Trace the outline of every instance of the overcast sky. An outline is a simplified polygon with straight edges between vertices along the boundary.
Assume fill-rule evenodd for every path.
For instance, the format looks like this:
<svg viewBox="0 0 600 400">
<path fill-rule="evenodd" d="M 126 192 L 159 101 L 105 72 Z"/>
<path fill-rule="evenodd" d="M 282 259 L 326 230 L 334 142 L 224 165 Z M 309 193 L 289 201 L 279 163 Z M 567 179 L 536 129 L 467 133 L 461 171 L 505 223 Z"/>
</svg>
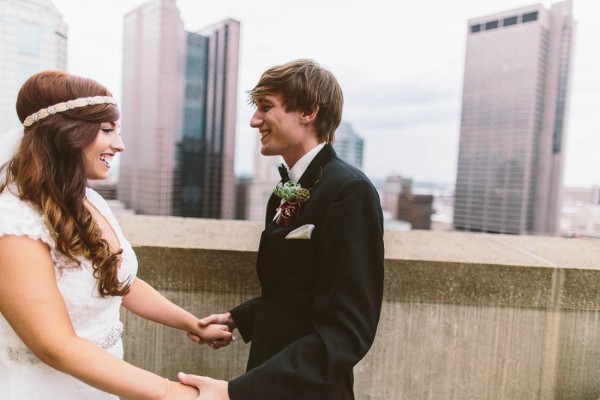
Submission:
<svg viewBox="0 0 600 400">
<path fill-rule="evenodd" d="M 177 0 L 187 30 L 195 31 L 227 18 L 241 21 L 241 35 L 238 115 L 235 170 L 237 175 L 248 175 L 252 172 L 257 132 L 247 126 L 253 110 L 246 102 L 246 91 L 253 87 L 265 69 L 298 58 L 312 58 L 331 70 L 338 78 L 345 95 L 344 121 L 350 123 L 365 140 L 364 171 L 374 180 L 393 174 L 399 174 L 420 181 L 454 182 L 457 162 L 467 19 L 537 3 L 525 0 L 370 0 L 305 0 L 301 2 L 278 0 Z M 565 185 L 572 186 L 600 185 L 600 0 L 574 0 L 574 11 L 577 27 L 566 156 Z M 122 32 L 123 14 L 146 1 L 142 0 L 52 0 L 69 26 L 68 68 L 70 72 L 94 78 L 104 84 L 120 99 L 121 92 Z M 553 1 L 543 0 L 547 8 Z"/>
</svg>

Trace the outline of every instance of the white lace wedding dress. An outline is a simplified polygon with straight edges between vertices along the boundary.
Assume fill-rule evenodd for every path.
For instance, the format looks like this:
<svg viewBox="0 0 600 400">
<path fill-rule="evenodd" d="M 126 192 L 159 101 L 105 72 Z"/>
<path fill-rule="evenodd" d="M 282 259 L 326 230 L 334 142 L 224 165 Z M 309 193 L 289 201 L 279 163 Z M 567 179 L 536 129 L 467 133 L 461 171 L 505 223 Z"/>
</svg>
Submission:
<svg viewBox="0 0 600 400">
<path fill-rule="evenodd" d="M 81 259 L 81 267 L 70 268 L 72 263 L 56 250 L 54 242 L 40 214 L 27 203 L 23 202 L 13 192 L 15 188 L 8 187 L 0 195 L 0 236 L 9 235 L 26 236 L 36 240 L 41 240 L 49 246 L 52 259 L 55 264 L 56 281 L 64 299 L 70 318 L 77 335 L 93 342 L 119 358 L 124 357 L 121 336 L 123 326 L 119 317 L 119 312 L 122 298 L 117 296 L 99 297 L 91 263 L 86 259 Z M 102 392 L 70 376 L 56 370 L 43 363 L 33 355 L 15 333 L 4 317 L 0 313 L 0 399 L 13 400 L 43 399 L 48 400 L 97 400 L 118 399 L 118 397 Z M 123 249 L 122 262 L 119 273 L 120 282 L 128 278 L 133 281 L 137 272 L 137 260 L 132 248 L 123 236 L 120 227 L 105 200 L 97 193 L 91 189 L 87 189 L 87 198 L 109 222 L 116 233 Z"/>
</svg>

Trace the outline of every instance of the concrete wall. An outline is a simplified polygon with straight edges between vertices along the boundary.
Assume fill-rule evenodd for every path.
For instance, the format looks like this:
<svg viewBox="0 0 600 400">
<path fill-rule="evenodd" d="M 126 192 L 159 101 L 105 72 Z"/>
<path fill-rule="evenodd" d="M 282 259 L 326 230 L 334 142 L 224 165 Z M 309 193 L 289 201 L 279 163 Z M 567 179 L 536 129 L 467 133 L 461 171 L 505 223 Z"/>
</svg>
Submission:
<svg viewBox="0 0 600 400">
<path fill-rule="evenodd" d="M 385 301 L 375 344 L 368 355 L 355 369 L 357 399 L 457 400 L 476 399 L 529 399 L 592 400 L 600 397 L 600 261 L 600 240 L 422 231 L 398 232 L 387 231 L 385 235 L 386 255 Z M 199 316 L 225 311 L 259 292 L 254 267 L 261 225 L 253 222 L 206 220 L 158 217 L 124 216 L 119 218 L 124 232 L 136 249 L 140 263 L 139 275 L 177 303 Z M 184 333 L 150 323 L 124 312 L 126 360 L 175 380 L 176 371 L 201 374 L 228 380 L 243 372 L 249 347 L 240 340 L 219 351 L 190 343 Z"/>
</svg>

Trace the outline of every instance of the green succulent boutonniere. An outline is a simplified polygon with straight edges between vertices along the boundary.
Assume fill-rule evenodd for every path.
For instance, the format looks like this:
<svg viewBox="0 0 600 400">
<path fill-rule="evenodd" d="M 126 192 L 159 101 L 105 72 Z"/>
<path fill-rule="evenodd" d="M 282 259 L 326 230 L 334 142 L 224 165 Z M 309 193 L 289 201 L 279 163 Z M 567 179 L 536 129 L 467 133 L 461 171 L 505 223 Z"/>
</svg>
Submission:
<svg viewBox="0 0 600 400">
<path fill-rule="evenodd" d="M 301 205 L 310 199 L 310 192 L 307 188 L 302 188 L 300 184 L 295 183 L 291 181 L 288 181 L 284 183 L 279 182 L 273 192 L 276 196 L 284 200 L 277 210 L 276 219 L 277 224 L 283 224 L 284 226 L 288 226 L 298 219 L 300 215 Z"/>
<path fill-rule="evenodd" d="M 295 183 L 291 181 L 288 181 L 284 183 L 279 182 L 274 190 L 274 194 L 278 197 L 282 198 L 285 201 L 293 202 L 295 201 L 301 203 L 306 202 L 310 197 L 310 192 L 308 189 L 302 188 L 300 184 Z"/>
<path fill-rule="evenodd" d="M 320 180 L 320 177 L 310 189 L 302 188 L 300 184 L 289 181 L 284 183 L 280 182 L 273 191 L 275 195 L 284 200 L 277 209 L 277 212 L 275 218 L 276 222 L 285 226 L 288 226 L 300 218 L 301 205 L 309 200 L 311 191 Z"/>
</svg>

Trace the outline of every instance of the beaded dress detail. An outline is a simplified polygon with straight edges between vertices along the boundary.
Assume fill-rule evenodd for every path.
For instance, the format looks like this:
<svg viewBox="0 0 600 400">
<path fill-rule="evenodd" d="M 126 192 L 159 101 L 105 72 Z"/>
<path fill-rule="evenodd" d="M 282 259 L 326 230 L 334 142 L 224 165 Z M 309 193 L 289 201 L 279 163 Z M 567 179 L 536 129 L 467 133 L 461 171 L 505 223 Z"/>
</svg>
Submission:
<svg viewBox="0 0 600 400">
<path fill-rule="evenodd" d="M 15 194 L 16 190 L 13 186 L 8 186 L 0 195 L 0 236 L 8 235 L 25 236 L 35 240 L 40 240 L 48 245 L 51 257 L 54 262 L 56 281 L 62 295 L 74 329 L 78 336 L 95 343 L 117 357 L 123 358 L 123 347 L 121 337 L 123 327 L 119 315 L 122 298 L 118 296 L 100 297 L 91 263 L 88 259 L 80 258 L 82 266 L 78 267 L 55 249 L 55 243 L 43 220 L 43 216 L 28 203 L 23 201 Z M 58 371 L 41 362 L 25 345 L 16 334 L 4 317 L 0 314 L 0 383 L 0 398 L 5 399 L 118 400 L 118 397 L 98 390 L 68 375 Z M 88 200 L 111 225 L 123 249 L 122 260 L 119 271 L 119 281 L 134 280 L 137 272 L 137 259 L 131 246 L 124 237 L 119 225 L 105 200 L 93 190 L 88 188 L 86 194 Z"/>
</svg>

